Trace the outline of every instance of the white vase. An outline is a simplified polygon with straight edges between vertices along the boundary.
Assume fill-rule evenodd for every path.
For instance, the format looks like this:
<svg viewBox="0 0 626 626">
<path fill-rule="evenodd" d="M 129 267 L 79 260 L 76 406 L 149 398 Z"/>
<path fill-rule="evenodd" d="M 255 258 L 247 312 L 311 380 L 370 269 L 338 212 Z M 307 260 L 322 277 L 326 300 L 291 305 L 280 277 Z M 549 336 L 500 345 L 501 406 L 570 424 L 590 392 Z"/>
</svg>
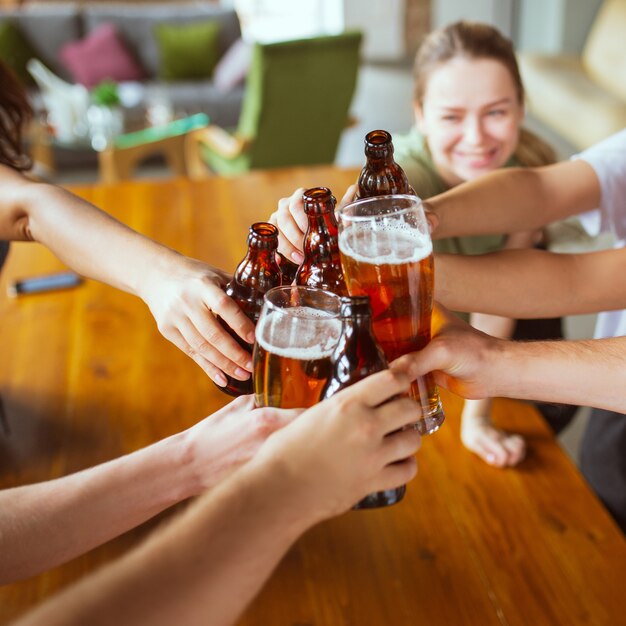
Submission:
<svg viewBox="0 0 626 626">
<path fill-rule="evenodd" d="M 115 137 L 123 133 L 124 129 L 124 123 L 123 112 L 120 107 L 112 107 L 101 105 L 93 104 L 88 108 L 87 115 L 88 129 L 92 148 L 97 151 L 102 151 L 109 145 Z"/>
</svg>

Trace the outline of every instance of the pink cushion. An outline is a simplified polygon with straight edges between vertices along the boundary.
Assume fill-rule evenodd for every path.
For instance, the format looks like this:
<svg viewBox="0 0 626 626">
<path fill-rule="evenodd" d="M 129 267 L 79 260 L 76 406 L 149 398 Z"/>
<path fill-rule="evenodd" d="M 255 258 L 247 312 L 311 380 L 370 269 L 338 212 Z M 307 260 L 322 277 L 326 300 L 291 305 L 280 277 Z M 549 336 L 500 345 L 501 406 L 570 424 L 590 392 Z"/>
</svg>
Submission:
<svg viewBox="0 0 626 626">
<path fill-rule="evenodd" d="M 117 81 L 124 81 L 139 80 L 145 77 L 143 70 L 127 49 L 121 37 L 113 24 L 105 23 L 93 31 L 83 39 L 68 43 L 62 47 L 59 56 L 65 67 L 75 81 L 91 88 L 106 79 Z"/>
<path fill-rule="evenodd" d="M 219 61 L 216 66 L 213 73 L 213 81 L 214 85 L 220 92 L 225 93 L 230 91 L 239 84 L 243 82 L 248 72 L 250 66 L 252 55 L 252 46 L 239 38 L 233 43 Z"/>
</svg>

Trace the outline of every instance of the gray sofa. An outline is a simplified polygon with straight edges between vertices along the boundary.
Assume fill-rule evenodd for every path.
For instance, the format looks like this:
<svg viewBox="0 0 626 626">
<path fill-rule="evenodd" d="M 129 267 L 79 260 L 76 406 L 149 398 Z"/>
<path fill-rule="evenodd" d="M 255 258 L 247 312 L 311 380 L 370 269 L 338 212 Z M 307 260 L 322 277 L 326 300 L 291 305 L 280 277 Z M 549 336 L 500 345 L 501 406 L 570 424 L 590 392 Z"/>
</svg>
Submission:
<svg viewBox="0 0 626 626">
<path fill-rule="evenodd" d="M 220 22 L 219 51 L 222 56 L 241 35 L 238 17 L 234 11 L 215 6 L 172 2 L 173 3 L 143 4 L 106 3 L 91 5 L 79 5 L 75 3 L 26 5 L 21 9 L 0 9 L 0 21 L 10 19 L 16 23 L 39 55 L 40 59 L 55 73 L 66 80 L 72 80 L 59 61 L 59 51 L 65 43 L 82 38 L 104 23 L 113 23 L 130 49 L 142 66 L 148 77 L 144 82 L 147 97 L 156 90 L 167 97 L 175 109 L 184 111 L 189 114 L 202 112 L 207 114 L 212 122 L 224 127 L 235 126 L 238 120 L 244 91 L 244 85 L 237 86 L 227 92 L 218 90 L 210 80 L 163 82 L 158 79 L 159 67 L 159 56 L 153 33 L 154 25 L 160 23 L 180 24 L 213 19 Z M 61 166 L 65 160 L 72 162 L 72 155 L 61 154 L 59 159 Z M 38 106 L 37 95 L 33 93 L 33 103 Z"/>
</svg>

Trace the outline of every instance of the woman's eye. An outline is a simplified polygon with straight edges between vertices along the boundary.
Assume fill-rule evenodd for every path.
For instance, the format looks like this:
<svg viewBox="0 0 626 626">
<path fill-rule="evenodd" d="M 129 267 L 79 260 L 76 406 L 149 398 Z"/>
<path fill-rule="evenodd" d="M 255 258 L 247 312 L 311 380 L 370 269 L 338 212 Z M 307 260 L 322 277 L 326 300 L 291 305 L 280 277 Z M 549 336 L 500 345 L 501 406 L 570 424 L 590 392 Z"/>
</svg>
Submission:
<svg viewBox="0 0 626 626">
<path fill-rule="evenodd" d="M 455 122 L 459 120 L 461 116 L 450 114 L 448 115 L 443 115 L 441 119 L 446 122 Z"/>
<path fill-rule="evenodd" d="M 507 114 L 507 111 L 504 109 L 495 109 L 488 112 L 488 115 L 492 117 L 501 117 Z"/>
</svg>

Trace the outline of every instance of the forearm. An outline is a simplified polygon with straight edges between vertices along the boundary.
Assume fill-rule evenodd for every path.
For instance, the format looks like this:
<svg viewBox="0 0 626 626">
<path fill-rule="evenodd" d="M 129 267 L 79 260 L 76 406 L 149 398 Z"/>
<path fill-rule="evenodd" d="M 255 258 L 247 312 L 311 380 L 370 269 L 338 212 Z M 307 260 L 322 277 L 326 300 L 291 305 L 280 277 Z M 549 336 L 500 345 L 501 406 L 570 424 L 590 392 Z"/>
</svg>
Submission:
<svg viewBox="0 0 626 626">
<path fill-rule="evenodd" d="M 192 494 L 195 486 L 183 435 L 177 435 L 144 449 L 87 470 L 47 482 L 0 491 L 0 583 L 24 578 L 69 560 L 136 526 L 168 507 Z"/>
<path fill-rule="evenodd" d="M 435 298 L 450 309 L 460 311 L 474 311 L 518 318 L 540 318 L 589 313 L 626 308 L 626 288 L 623 288 L 623 272 L 626 250 L 612 250 L 583 254 L 557 254 L 536 250 L 511 250 L 470 257 L 455 255 L 436 255 Z"/>
<path fill-rule="evenodd" d="M 297 509 L 290 502 L 289 490 L 269 489 L 264 474 L 245 466 L 230 479 L 214 489 L 162 532 L 153 536 L 139 548 L 122 559 L 61 594 L 19 623 L 23 626 L 32 625 L 60 626 L 91 624 L 148 624 L 168 626 L 172 624 L 224 626 L 233 622 L 257 591 L 293 541 L 307 528 L 310 522 L 298 516 Z"/>
<path fill-rule="evenodd" d="M 623 392 L 626 387 L 626 337 L 597 340 L 538 342 L 500 342 L 498 358 L 492 361 L 492 371 L 483 371 L 483 380 L 490 380 L 490 395 L 596 407 L 626 413 L 626 397 Z"/>
<path fill-rule="evenodd" d="M 433 234 L 433 238 L 470 235 L 508 233 L 537 228 L 550 222 L 596 208 L 600 201 L 600 186 L 594 171 L 585 161 L 578 160 L 541 168 L 514 168 L 503 169 L 456 187 L 428 201 L 429 208 L 436 214 L 439 222 Z"/>
<path fill-rule="evenodd" d="M 84 275 L 104 282 L 134 294 L 139 295 L 143 281 L 154 271 L 166 265 L 174 257 L 180 256 L 174 251 L 136 232 L 89 203 L 58 187 L 32 183 L 23 187 L 19 199 L 19 205 L 23 214 L 21 230 L 25 237 L 42 243 L 71 268 Z"/>
</svg>

